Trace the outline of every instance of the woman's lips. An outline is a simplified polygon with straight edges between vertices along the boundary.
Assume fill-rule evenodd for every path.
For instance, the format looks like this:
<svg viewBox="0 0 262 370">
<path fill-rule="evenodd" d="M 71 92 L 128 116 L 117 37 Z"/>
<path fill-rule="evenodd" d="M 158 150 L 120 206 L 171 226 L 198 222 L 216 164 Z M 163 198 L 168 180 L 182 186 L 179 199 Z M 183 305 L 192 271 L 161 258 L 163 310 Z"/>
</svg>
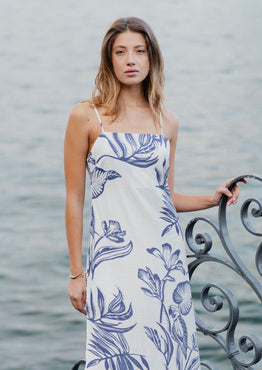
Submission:
<svg viewBox="0 0 262 370">
<path fill-rule="evenodd" d="M 126 75 L 131 77 L 137 75 L 138 71 L 139 70 L 131 69 L 126 71 L 125 72 Z"/>
</svg>

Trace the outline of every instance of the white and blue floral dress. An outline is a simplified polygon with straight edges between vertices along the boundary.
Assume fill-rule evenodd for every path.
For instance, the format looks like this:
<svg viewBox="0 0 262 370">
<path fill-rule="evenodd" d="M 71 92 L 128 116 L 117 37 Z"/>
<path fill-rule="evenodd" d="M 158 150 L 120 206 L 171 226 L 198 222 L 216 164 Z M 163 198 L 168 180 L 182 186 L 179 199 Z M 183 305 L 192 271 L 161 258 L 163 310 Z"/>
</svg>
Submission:
<svg viewBox="0 0 262 370">
<path fill-rule="evenodd" d="M 169 169 L 169 141 L 164 135 L 121 133 L 104 131 L 100 117 L 96 110 L 102 131 L 96 140 L 87 159 L 87 167 L 91 183 L 91 213 L 87 262 L 87 324 L 86 369 L 99 369 L 126 370 L 139 369 L 162 370 L 195 370 L 200 369 L 200 363 L 195 328 L 194 314 L 187 268 L 184 242 L 176 211 L 172 203 L 167 181 Z"/>
</svg>

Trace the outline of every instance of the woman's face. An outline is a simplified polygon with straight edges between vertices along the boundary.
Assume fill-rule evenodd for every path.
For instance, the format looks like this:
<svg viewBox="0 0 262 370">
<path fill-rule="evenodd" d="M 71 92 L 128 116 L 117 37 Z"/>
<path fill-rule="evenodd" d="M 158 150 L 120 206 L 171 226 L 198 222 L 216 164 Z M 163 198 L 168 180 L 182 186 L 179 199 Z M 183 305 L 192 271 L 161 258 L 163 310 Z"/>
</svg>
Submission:
<svg viewBox="0 0 262 370">
<path fill-rule="evenodd" d="M 114 71 L 116 76 L 120 83 L 127 85 L 132 85 L 141 84 L 142 82 L 147 76 L 149 72 L 149 58 L 146 44 L 144 36 L 140 33 L 134 32 L 128 30 L 122 33 L 118 34 L 113 44 L 112 51 L 112 62 Z"/>
</svg>

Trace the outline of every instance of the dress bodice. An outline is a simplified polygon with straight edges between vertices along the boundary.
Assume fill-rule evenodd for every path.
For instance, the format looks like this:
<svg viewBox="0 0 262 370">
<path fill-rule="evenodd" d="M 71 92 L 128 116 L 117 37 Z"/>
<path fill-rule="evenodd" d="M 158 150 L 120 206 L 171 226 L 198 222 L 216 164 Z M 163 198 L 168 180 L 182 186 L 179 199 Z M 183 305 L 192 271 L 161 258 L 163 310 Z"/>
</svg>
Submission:
<svg viewBox="0 0 262 370">
<path fill-rule="evenodd" d="M 139 188 L 142 187 L 163 187 L 167 188 L 167 180 L 169 169 L 169 141 L 165 136 L 156 134 L 144 134 L 120 133 L 107 131 L 103 131 L 97 138 L 87 159 L 87 169 L 91 180 L 92 198 L 98 197 L 103 190 L 107 180 L 112 180 L 122 176 L 121 186 L 131 184 Z M 115 182 L 114 186 L 117 186 L 117 182 Z"/>
</svg>

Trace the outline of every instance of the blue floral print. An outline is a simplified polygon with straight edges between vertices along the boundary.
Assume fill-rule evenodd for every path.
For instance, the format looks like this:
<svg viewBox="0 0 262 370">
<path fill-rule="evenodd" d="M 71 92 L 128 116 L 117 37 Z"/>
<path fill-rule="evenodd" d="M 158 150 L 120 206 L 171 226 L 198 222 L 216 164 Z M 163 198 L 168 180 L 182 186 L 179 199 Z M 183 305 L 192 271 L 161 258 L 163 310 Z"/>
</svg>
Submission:
<svg viewBox="0 0 262 370">
<path fill-rule="evenodd" d="M 162 279 L 158 275 L 153 273 L 149 267 L 145 269 L 138 269 L 138 278 L 142 280 L 147 284 L 147 288 L 141 287 L 142 291 L 148 296 L 158 299 L 161 303 L 159 321 L 155 323 L 158 325 L 158 329 L 145 326 L 145 332 L 148 337 L 155 345 L 158 351 L 161 352 L 165 359 L 167 370 L 174 352 L 174 343 L 177 343 L 176 358 L 180 360 L 177 364 L 178 368 L 185 370 L 191 370 L 194 362 L 197 370 L 200 365 L 198 360 L 198 349 L 195 343 L 195 338 L 191 337 L 191 348 L 189 344 L 187 326 L 183 317 L 189 314 L 192 308 L 192 302 L 190 286 L 188 280 L 178 283 L 173 292 L 172 299 L 175 304 L 168 306 L 165 302 L 165 287 L 168 282 L 173 284 L 176 280 L 171 271 L 178 270 L 184 275 L 187 275 L 182 262 L 179 258 L 180 250 L 173 250 L 169 242 L 162 245 L 162 250 L 155 248 L 147 249 L 147 252 L 160 259 L 166 272 Z M 197 356 L 191 358 L 195 352 Z M 185 364 L 181 367 L 187 358 L 188 358 Z M 188 351 L 190 352 L 189 358 Z"/>
<path fill-rule="evenodd" d="M 160 146 L 164 144 L 166 147 L 167 143 L 167 139 L 161 135 L 139 134 L 137 136 L 137 141 L 132 134 L 126 133 L 122 135 L 120 133 L 113 132 L 111 137 L 109 137 L 108 133 L 104 133 L 100 135 L 101 138 L 105 138 L 108 142 L 114 154 L 105 154 L 99 157 L 97 161 L 98 162 L 105 157 L 109 157 L 117 159 L 125 162 L 131 165 L 143 168 L 151 166 L 155 164 L 158 160 L 158 155 L 156 149 Z M 122 136 L 125 138 L 123 140 Z"/>
<path fill-rule="evenodd" d="M 95 217 L 94 212 L 92 207 L 90 215 L 91 220 L 90 225 L 90 238 L 88 252 L 88 259 L 89 261 L 87 269 L 87 276 L 91 275 L 93 280 L 95 270 L 100 263 L 118 258 L 123 257 L 127 255 L 132 251 L 133 245 L 132 241 L 130 241 L 126 244 L 123 244 L 126 231 L 123 231 L 118 221 L 112 220 L 107 221 L 103 220 L 101 224 L 102 232 L 95 231 Z M 108 245 L 110 241 L 112 244 Z"/>
<path fill-rule="evenodd" d="M 147 249 L 148 253 L 149 253 L 161 259 L 164 263 L 164 267 L 167 271 L 168 273 L 173 270 L 179 270 L 183 272 L 184 275 L 186 273 L 185 272 L 182 261 L 179 259 L 180 251 L 179 249 L 172 251 L 172 247 L 169 243 L 165 243 L 163 244 L 162 245 L 162 251 L 161 251 L 157 248 L 155 248 Z"/>
<path fill-rule="evenodd" d="M 160 188 L 163 192 L 162 196 L 164 205 L 160 210 L 161 215 L 160 219 L 161 219 L 167 222 L 167 226 L 163 230 L 161 235 L 162 237 L 167 233 L 175 226 L 176 232 L 182 236 L 182 232 L 177 213 L 172 201 L 168 184 L 168 180 L 169 168 L 167 165 L 166 159 L 164 159 L 163 164 L 163 170 L 161 173 L 157 167 L 155 168 L 156 178 L 158 183 L 156 187 Z"/>
<path fill-rule="evenodd" d="M 169 163 L 169 140 L 162 135 L 107 132 L 103 128 L 87 159 L 87 169 L 90 176 L 91 192 L 90 222 L 89 229 L 89 245 L 87 259 L 87 328 L 86 369 L 133 370 L 200 370 L 200 365 L 194 322 L 193 308 L 184 253 L 180 252 L 184 248 L 181 228 L 171 198 L 168 185 Z M 143 208 L 141 214 L 137 211 L 143 202 Z M 132 182 L 132 178 L 140 180 L 138 184 Z M 117 200 L 118 192 L 122 196 Z M 132 177 L 127 174 L 131 170 Z M 143 224 L 142 214 L 145 219 Z"/>
<path fill-rule="evenodd" d="M 160 331 L 160 335 L 157 330 L 145 326 L 145 332 L 148 337 L 155 345 L 158 351 L 161 352 L 164 357 L 166 363 L 166 367 L 167 369 L 173 355 L 174 347 L 173 343 L 169 334 L 167 330 L 159 323 L 157 323 L 161 330 Z"/>
<path fill-rule="evenodd" d="M 182 232 L 178 217 L 175 209 L 172 202 L 171 198 L 167 194 L 163 194 L 163 201 L 165 206 L 162 207 L 160 212 L 162 216 L 160 218 L 168 223 L 168 224 L 163 230 L 161 236 L 163 236 L 170 231 L 174 225 L 177 233 L 182 235 Z"/>
<path fill-rule="evenodd" d="M 167 163 L 167 159 L 165 158 L 162 165 L 163 167 L 162 171 L 161 171 L 156 167 L 155 166 L 155 171 L 158 184 L 158 185 L 155 186 L 165 191 L 169 196 L 170 194 L 168 183 L 169 168 Z"/>
<path fill-rule="evenodd" d="M 138 278 L 144 281 L 148 286 L 148 288 L 144 288 L 144 287 L 141 288 L 144 292 L 146 295 L 157 298 L 157 299 L 161 300 L 162 294 L 162 283 L 158 275 L 157 274 L 153 274 L 150 268 L 146 267 L 146 270 L 140 269 L 138 271 Z"/>
<path fill-rule="evenodd" d="M 114 171 L 105 171 L 102 169 L 98 167 L 96 167 L 93 172 L 92 174 L 91 181 L 91 188 L 92 198 L 96 198 L 101 195 L 104 189 L 105 184 L 107 180 L 112 180 L 116 178 L 121 176 L 118 172 Z"/>
<path fill-rule="evenodd" d="M 118 293 L 109 304 L 106 308 L 104 295 L 100 289 L 97 289 L 97 305 L 94 304 L 93 296 L 91 291 L 90 303 L 91 301 L 90 308 L 87 312 L 88 319 L 94 324 L 91 340 L 90 339 L 88 350 L 96 357 L 88 363 L 87 362 L 86 369 L 97 365 L 100 363 L 104 363 L 105 369 L 149 369 L 148 363 L 144 356 L 138 354 L 130 353 L 130 348 L 124 334 L 132 330 L 135 326 L 135 324 L 131 326 L 119 326 L 122 322 L 129 319 L 133 314 L 132 306 L 131 303 L 127 309 L 123 299 L 122 291 L 118 290 Z"/>
<path fill-rule="evenodd" d="M 91 183 L 91 193 L 92 199 L 94 199 L 98 197 L 103 193 L 105 185 L 108 180 L 112 180 L 122 176 L 118 172 L 111 170 L 107 171 L 103 169 L 96 166 L 96 162 L 94 158 L 93 159 L 91 153 L 88 159 L 88 165 Z"/>
</svg>

